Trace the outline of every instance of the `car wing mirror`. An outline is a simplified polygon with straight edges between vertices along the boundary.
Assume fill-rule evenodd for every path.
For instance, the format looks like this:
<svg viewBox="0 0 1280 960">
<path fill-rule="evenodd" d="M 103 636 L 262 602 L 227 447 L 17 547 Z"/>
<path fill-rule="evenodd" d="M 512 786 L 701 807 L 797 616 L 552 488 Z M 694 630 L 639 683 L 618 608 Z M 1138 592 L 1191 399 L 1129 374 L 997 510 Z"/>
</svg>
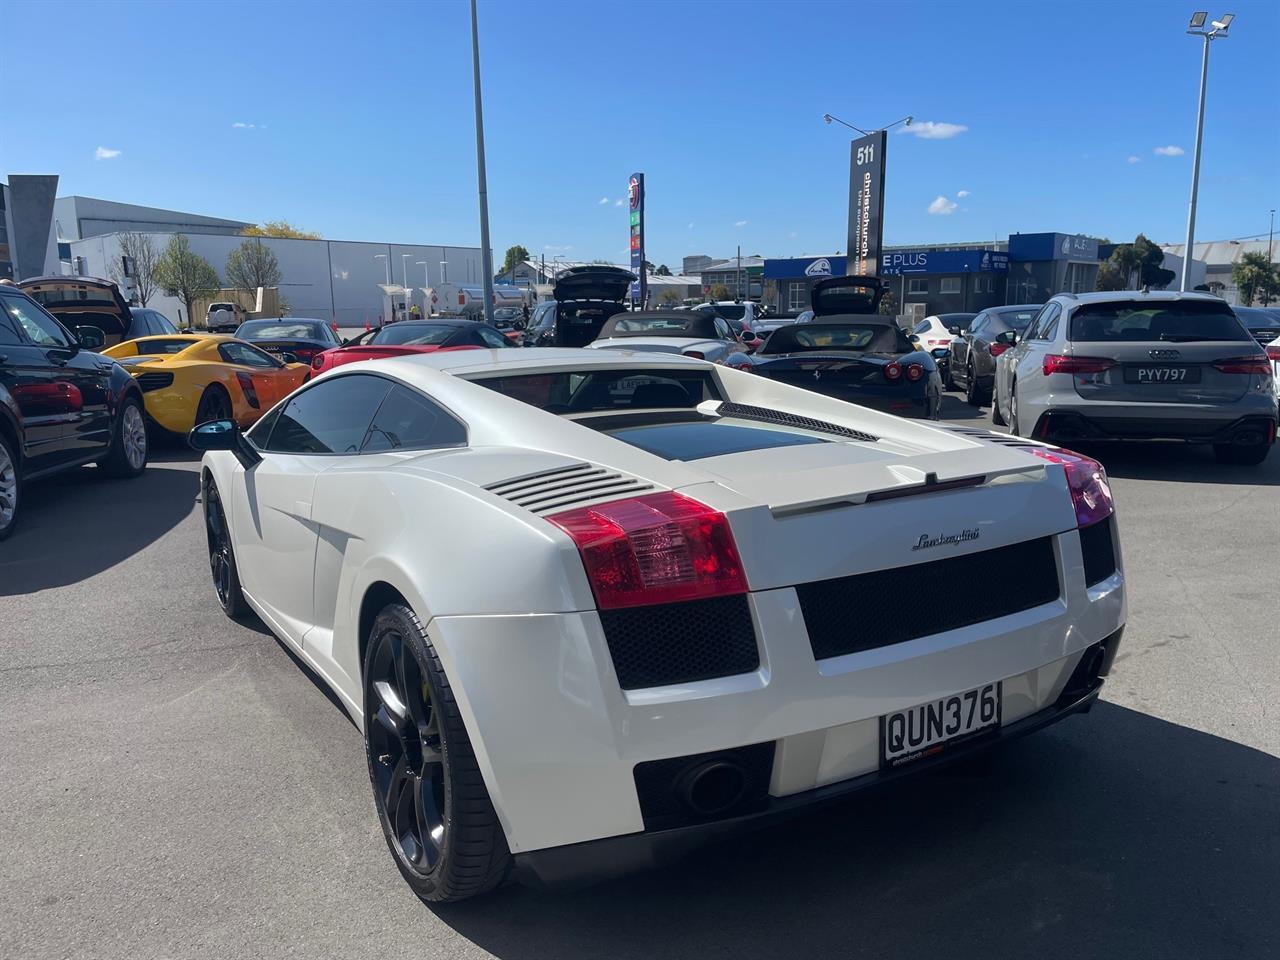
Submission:
<svg viewBox="0 0 1280 960">
<path fill-rule="evenodd" d="M 286 364 L 290 364 L 299 363 L 300 361 L 296 354 L 289 352 L 281 352 L 280 357 L 281 361 Z"/>
<path fill-rule="evenodd" d="M 954 336 L 961 336 L 963 331 L 960 327 L 951 327 L 947 329 L 949 333 Z"/>
<path fill-rule="evenodd" d="M 256 450 L 243 435 L 234 421 L 228 419 L 208 421 L 197 425 L 188 433 L 188 444 L 195 450 L 201 452 L 217 450 L 231 451 L 246 469 L 250 469 L 262 459 Z"/>
<path fill-rule="evenodd" d="M 97 351 L 105 345 L 105 334 L 101 328 L 94 326 L 76 326 L 73 330 L 80 347 L 92 351 Z"/>
</svg>

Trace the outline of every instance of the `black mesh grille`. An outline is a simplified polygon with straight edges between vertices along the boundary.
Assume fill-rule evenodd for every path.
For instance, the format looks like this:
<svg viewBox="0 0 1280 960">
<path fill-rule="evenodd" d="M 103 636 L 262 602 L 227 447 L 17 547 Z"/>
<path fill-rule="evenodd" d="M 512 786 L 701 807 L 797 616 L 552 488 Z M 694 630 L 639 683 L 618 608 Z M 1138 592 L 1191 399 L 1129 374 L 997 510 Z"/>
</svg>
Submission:
<svg viewBox="0 0 1280 960">
<path fill-rule="evenodd" d="M 623 689 L 636 689 L 729 676 L 754 671 L 759 667 L 758 647 L 746 595 L 738 595 L 687 602 L 601 611 L 600 617 L 619 683 Z"/>
<path fill-rule="evenodd" d="M 696 813 L 679 797 L 678 786 L 685 773 L 705 763 L 724 761 L 738 766 L 742 770 L 744 786 L 742 797 L 734 806 L 717 813 L 713 820 L 746 814 L 763 806 L 767 799 L 776 744 L 769 742 L 715 752 L 639 763 L 634 769 L 634 781 L 646 831 L 668 829 L 708 820 Z"/>
<path fill-rule="evenodd" d="M 1087 586 L 1092 586 L 1110 577 L 1116 570 L 1115 554 L 1112 531 L 1113 517 L 1109 517 L 1104 520 L 1081 529 L 1079 533 Z"/>
<path fill-rule="evenodd" d="M 741 419 L 754 420 L 833 434 L 856 440 L 869 442 L 876 441 L 877 437 L 868 433 L 813 418 L 755 406 L 723 401 L 717 408 L 717 413 L 723 417 L 735 417 Z"/>
<path fill-rule="evenodd" d="M 172 373 L 157 372 L 141 373 L 135 378 L 141 390 L 146 392 L 167 387 L 172 384 L 174 377 Z"/>
<path fill-rule="evenodd" d="M 990 620 L 1056 600 L 1061 594 L 1052 538 L 1047 537 L 991 550 L 836 579 L 807 583 L 796 587 L 815 660 L 886 646 Z M 945 595 L 937 602 L 919 602 L 920 590 L 927 584 L 940 585 Z"/>
</svg>

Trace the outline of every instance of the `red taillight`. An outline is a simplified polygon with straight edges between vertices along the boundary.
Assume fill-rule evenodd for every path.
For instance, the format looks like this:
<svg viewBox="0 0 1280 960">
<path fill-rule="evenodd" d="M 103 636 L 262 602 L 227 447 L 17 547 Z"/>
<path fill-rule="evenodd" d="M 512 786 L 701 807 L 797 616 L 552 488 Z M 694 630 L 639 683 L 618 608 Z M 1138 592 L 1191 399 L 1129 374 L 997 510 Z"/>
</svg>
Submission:
<svg viewBox="0 0 1280 960">
<path fill-rule="evenodd" d="M 1063 465 L 1074 505 L 1078 527 L 1083 528 L 1106 518 L 1114 512 L 1113 499 L 1105 469 L 1097 461 L 1065 449 L 1036 448 L 1029 452 L 1050 462 Z"/>
<path fill-rule="evenodd" d="M 706 358 L 704 352 L 693 350 L 688 350 L 683 352 L 684 356 L 702 360 Z"/>
<path fill-rule="evenodd" d="M 600 610 L 673 602 L 744 593 L 748 590 L 739 555 L 725 515 L 702 503 L 675 492 L 666 492 L 570 510 L 547 517 L 575 541 Z"/>
<path fill-rule="evenodd" d="M 929 346 L 948 346 L 951 340 L 944 339 L 930 339 L 926 341 Z"/>
<path fill-rule="evenodd" d="M 1075 375 L 1100 373 L 1116 365 L 1116 361 L 1108 358 L 1078 357 L 1059 355 L 1046 355 L 1043 359 L 1042 369 L 1045 376 L 1057 373 L 1066 373 Z"/>
<path fill-rule="evenodd" d="M 910 363 L 906 368 L 906 374 L 908 381 L 917 382 L 924 376 L 925 372 L 923 366 L 917 363 Z"/>
<path fill-rule="evenodd" d="M 1227 358 L 1214 361 L 1212 365 L 1221 372 L 1231 374 L 1258 374 L 1266 376 L 1271 374 L 1269 362 L 1264 357 L 1252 356 Z"/>
<path fill-rule="evenodd" d="M 312 368 L 318 370 L 324 366 L 325 361 L 323 353 L 321 353 L 314 356 L 311 361 Z"/>
<path fill-rule="evenodd" d="M 1010 344 L 999 342 L 990 344 L 990 354 L 994 357 L 998 357 L 1010 348 Z"/>
<path fill-rule="evenodd" d="M 755 372 L 755 366 L 751 362 L 743 360 L 744 361 L 732 361 L 727 363 L 726 365 L 734 369 L 750 372 Z"/>
<path fill-rule="evenodd" d="M 902 375 L 902 367 L 898 362 L 894 361 L 886 365 L 883 372 L 885 379 L 891 381 L 897 381 Z"/>
<path fill-rule="evenodd" d="M 1267 358 L 1273 362 L 1280 362 L 1280 345 L 1270 345 L 1265 348 Z"/>
</svg>

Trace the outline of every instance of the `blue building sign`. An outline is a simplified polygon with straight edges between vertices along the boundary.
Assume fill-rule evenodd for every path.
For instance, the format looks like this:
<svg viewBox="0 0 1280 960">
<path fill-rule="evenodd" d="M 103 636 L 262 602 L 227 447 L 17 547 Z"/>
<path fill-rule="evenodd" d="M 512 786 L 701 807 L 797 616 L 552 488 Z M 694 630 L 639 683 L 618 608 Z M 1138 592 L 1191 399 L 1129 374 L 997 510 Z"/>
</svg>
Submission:
<svg viewBox="0 0 1280 960">
<path fill-rule="evenodd" d="M 1070 235 L 1058 233 L 1012 234 L 1009 239 L 1009 253 L 1016 261 L 1040 261 L 1063 260 L 1092 262 L 1098 260 L 1099 240 L 1083 235 Z"/>
<path fill-rule="evenodd" d="M 826 256 L 824 257 L 775 259 L 765 259 L 763 267 L 763 278 L 768 279 L 782 279 L 823 278 L 831 276 L 845 276 L 847 261 L 845 256 Z"/>
<path fill-rule="evenodd" d="M 953 250 L 949 251 L 907 250 L 890 252 L 882 255 L 880 276 L 895 276 L 917 274 L 947 274 L 971 272 L 1003 272 L 1008 270 L 1009 254 L 984 250 Z"/>
</svg>

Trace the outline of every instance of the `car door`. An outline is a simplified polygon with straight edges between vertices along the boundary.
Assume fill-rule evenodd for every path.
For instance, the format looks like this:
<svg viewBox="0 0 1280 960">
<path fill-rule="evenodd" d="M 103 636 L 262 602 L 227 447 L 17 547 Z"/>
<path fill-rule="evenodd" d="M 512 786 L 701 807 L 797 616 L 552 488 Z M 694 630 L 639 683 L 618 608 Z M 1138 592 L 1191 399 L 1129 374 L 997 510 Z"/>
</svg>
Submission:
<svg viewBox="0 0 1280 960">
<path fill-rule="evenodd" d="M 1014 372 L 1018 362 L 1028 349 L 1027 345 L 1036 332 L 1041 318 L 1045 315 L 1047 304 L 1033 318 L 1018 338 L 1018 342 L 999 358 L 996 365 L 995 388 L 993 403 L 1003 416 L 1007 417 L 1010 405 L 1009 401 Z"/>
<path fill-rule="evenodd" d="M 282 635 L 299 649 L 315 620 L 313 578 L 319 525 L 311 517 L 316 478 L 324 471 L 359 454 L 375 413 L 392 386 L 391 381 L 370 374 L 338 374 L 315 382 L 250 430 L 247 437 L 259 449 L 262 460 L 248 469 L 237 465 L 231 499 L 235 549 L 243 588 Z"/>
<path fill-rule="evenodd" d="M 290 392 L 293 380 L 283 375 L 286 365 L 264 351 L 245 343 L 233 342 L 219 344 L 219 355 L 225 362 L 235 365 L 237 376 L 243 389 L 246 378 L 252 386 L 252 395 L 246 390 L 251 405 L 256 397 L 258 408 L 266 412 Z"/>
<path fill-rule="evenodd" d="M 33 470 L 88 459 L 102 452 L 110 442 L 112 423 L 108 387 L 113 361 L 81 348 L 71 333 L 49 313 L 27 297 L 6 294 L 2 301 L 12 323 L 25 335 L 28 346 L 13 348 L 22 367 L 24 382 L 18 388 L 25 421 L 29 409 L 35 416 L 34 437 L 29 437 L 39 452 L 33 452 L 43 466 L 27 465 Z"/>
<path fill-rule="evenodd" d="M 1020 408 L 1028 398 L 1041 398 L 1045 390 L 1045 380 L 1043 372 L 1043 359 L 1051 350 L 1052 343 L 1057 333 L 1062 306 L 1056 301 L 1049 301 L 1033 322 L 1034 330 L 1029 329 L 1030 335 L 1014 348 L 1018 352 L 1008 373 L 1011 380 L 1009 393 L 1011 397 L 1016 392 Z M 1032 423 L 1020 423 L 1021 430 L 1030 430 Z"/>
<path fill-rule="evenodd" d="M 950 347 L 953 379 L 959 374 L 967 382 L 968 369 L 967 364 L 972 346 L 972 338 L 981 331 L 982 325 L 986 323 L 987 314 L 983 313 L 976 317 L 968 329 L 953 339 Z"/>
<path fill-rule="evenodd" d="M 14 408 L 22 424 L 19 455 L 25 463 L 25 473 L 35 473 L 56 465 L 59 459 L 64 419 L 66 415 L 64 399 L 54 384 L 54 366 L 47 361 L 43 351 L 32 342 L 6 309 L 10 297 L 0 295 L 0 402 Z"/>
</svg>

